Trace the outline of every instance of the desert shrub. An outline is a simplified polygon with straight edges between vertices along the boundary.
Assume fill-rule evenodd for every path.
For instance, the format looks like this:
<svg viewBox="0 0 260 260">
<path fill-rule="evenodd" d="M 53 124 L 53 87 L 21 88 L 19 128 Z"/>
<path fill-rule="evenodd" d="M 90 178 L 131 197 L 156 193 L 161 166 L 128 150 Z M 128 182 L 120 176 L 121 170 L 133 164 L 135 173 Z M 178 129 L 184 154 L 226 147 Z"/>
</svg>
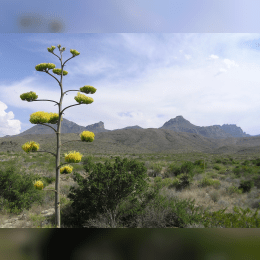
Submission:
<svg viewBox="0 0 260 260">
<path fill-rule="evenodd" d="M 199 180 L 199 184 L 198 182 L 199 187 L 213 186 L 218 187 L 220 186 L 220 182 L 217 180 L 207 179 L 209 178 L 205 177 L 200 181 Z"/>
<path fill-rule="evenodd" d="M 249 160 L 245 160 L 245 161 L 240 164 L 242 165 L 247 166 L 251 163 L 250 162 Z"/>
<path fill-rule="evenodd" d="M 161 189 L 166 186 L 172 185 L 174 181 L 173 179 L 169 178 L 162 179 L 162 178 L 158 176 L 154 178 L 154 182 L 153 186 L 157 186 L 159 190 L 160 189 Z"/>
<path fill-rule="evenodd" d="M 198 160 L 194 162 L 195 167 L 196 166 L 200 166 L 199 167 L 204 170 L 204 160 Z M 207 168 L 207 164 L 205 161 L 205 170 Z"/>
<path fill-rule="evenodd" d="M 178 179 L 179 181 L 177 185 L 176 186 L 176 190 L 179 191 L 180 191 L 186 188 L 187 187 L 189 187 L 191 183 L 191 179 L 192 177 L 187 174 L 181 174 Z"/>
<path fill-rule="evenodd" d="M 16 213 L 20 213 L 24 208 L 29 210 L 32 204 L 32 203 L 36 202 L 40 204 L 43 200 L 44 193 L 40 191 L 35 189 L 33 182 L 35 179 L 35 175 L 29 174 L 24 175 L 18 174 L 16 170 L 17 168 L 13 162 L 4 170 L 0 169 L 0 195 L 5 201 L 6 206 L 10 209 L 10 212 Z"/>
<path fill-rule="evenodd" d="M 86 167 L 87 165 L 87 171 L 88 173 L 91 169 L 92 171 L 93 165 L 95 165 L 94 161 L 93 163 L 93 159 L 94 157 L 90 155 L 88 156 L 82 161 L 83 165 L 84 166 Z"/>
<path fill-rule="evenodd" d="M 232 172 L 236 175 L 235 176 L 239 178 L 240 176 L 241 178 L 241 173 L 242 171 L 240 166 L 236 166 L 233 170 L 232 168 Z"/>
<path fill-rule="evenodd" d="M 188 162 L 184 162 L 181 166 L 181 170 L 180 168 L 181 172 L 182 173 L 191 173 L 192 169 L 194 169 L 195 166 L 194 165 L 192 162 L 186 161 Z"/>
<path fill-rule="evenodd" d="M 93 170 L 87 178 L 85 179 L 77 173 L 74 174 L 74 180 L 80 185 L 77 189 L 71 186 L 69 195 L 67 197 L 73 201 L 71 207 L 73 208 L 74 216 L 74 223 L 77 223 L 77 227 L 83 227 L 83 224 L 94 218 L 99 214 L 104 214 L 109 222 L 110 226 L 114 227 L 116 222 L 122 213 L 119 206 L 123 202 L 127 200 L 136 202 L 136 207 L 130 210 L 132 215 L 134 211 L 139 212 L 142 208 L 142 202 L 140 205 L 135 197 L 147 191 L 149 184 L 147 183 L 148 177 L 146 173 L 147 169 L 142 162 L 141 164 L 135 160 L 129 161 L 125 158 L 122 162 L 119 157 L 115 157 L 115 163 L 113 166 L 106 160 L 104 165 L 100 163 L 91 165 Z M 87 171 L 89 171 L 89 164 L 83 167 Z M 127 213 L 124 209 L 125 215 Z"/>
<path fill-rule="evenodd" d="M 179 167 L 173 163 L 169 164 L 166 170 L 165 175 L 167 177 L 171 177 L 176 176 L 180 174 L 181 174 L 180 167 Z"/>
<path fill-rule="evenodd" d="M 44 187 L 48 186 L 48 185 L 53 183 L 56 179 L 56 177 L 48 177 L 45 176 L 41 177 L 41 179 L 42 183 L 43 181 Z"/>
<path fill-rule="evenodd" d="M 255 213 L 251 216 L 246 216 L 247 213 L 252 213 L 252 211 L 248 208 L 244 210 L 240 208 L 242 215 L 239 211 L 239 207 L 238 209 L 235 205 L 234 210 L 235 214 L 229 213 L 225 213 L 223 212 L 227 209 L 226 208 L 212 213 L 206 212 L 205 211 L 204 217 L 204 221 L 202 222 L 205 227 L 205 228 L 210 227 L 216 227 L 221 226 L 227 228 L 259 228 L 260 226 L 260 218 L 257 218 L 258 213 L 258 209 L 256 209 Z"/>
<path fill-rule="evenodd" d="M 254 185 L 253 181 L 251 180 L 247 180 L 249 181 L 241 181 L 239 188 L 240 189 L 244 190 L 243 191 L 243 193 L 247 192 L 251 192 L 250 191 Z"/>
<path fill-rule="evenodd" d="M 222 169 L 221 168 L 220 166 L 216 165 L 215 166 L 214 164 L 213 169 L 218 170 Z"/>
<path fill-rule="evenodd" d="M 118 209 L 120 213 L 119 220 L 119 224 L 120 222 L 122 226 L 129 228 L 136 228 L 137 226 L 138 218 L 143 214 L 145 210 L 158 196 L 161 185 L 162 184 L 158 182 L 151 186 L 150 185 L 150 189 L 143 193 L 140 199 L 141 199 L 141 204 L 140 201 L 136 198 L 138 197 L 133 197 L 129 199 L 125 200 L 119 205 L 119 209 Z"/>
<path fill-rule="evenodd" d="M 232 165 L 239 164 L 239 161 L 237 161 L 233 160 L 232 163 Z"/>
<path fill-rule="evenodd" d="M 151 167 L 156 173 L 157 171 L 157 173 L 162 171 L 162 167 L 163 163 L 161 162 L 156 162 L 158 163 L 154 163 Z"/>
<path fill-rule="evenodd" d="M 231 195 L 231 194 L 235 193 L 239 194 L 243 194 L 241 193 L 243 192 L 241 188 L 240 190 L 238 187 L 231 185 L 233 186 L 228 187 L 227 192 L 227 193 Z"/>
<path fill-rule="evenodd" d="M 242 170 L 247 173 L 252 173 L 253 171 L 254 170 L 250 167 L 246 166 L 242 166 Z"/>
<path fill-rule="evenodd" d="M 148 206 L 144 212 L 140 214 L 136 217 L 136 222 L 142 223 L 142 228 L 165 228 L 174 227 L 185 228 L 188 224 L 199 223 L 201 220 L 202 211 L 201 207 L 195 208 L 194 204 L 195 198 L 192 202 L 190 199 L 179 200 L 177 197 L 169 198 L 165 197 L 161 195 L 157 195 L 153 200 Z M 160 217 L 155 219 L 151 213 L 156 212 Z M 136 227 L 135 225 L 131 227 Z"/>
<path fill-rule="evenodd" d="M 223 159 L 222 162 L 223 165 L 229 164 L 230 163 L 228 159 Z"/>
<path fill-rule="evenodd" d="M 260 176 L 259 175 L 257 176 L 253 176 L 252 179 L 254 182 L 254 186 L 256 186 L 258 190 L 259 188 L 260 190 Z"/>
<path fill-rule="evenodd" d="M 193 170 L 194 175 L 202 174 L 204 171 L 205 170 L 199 167 L 197 165 Z"/>
<path fill-rule="evenodd" d="M 173 164 L 170 164 L 167 169 L 165 173 L 165 177 L 178 176 L 184 173 L 184 174 L 188 174 L 189 176 L 193 178 L 195 174 L 200 173 L 201 171 L 199 166 L 199 170 L 192 162 L 186 161 L 188 162 L 185 162 L 180 166 L 179 167 Z"/>
<path fill-rule="evenodd" d="M 252 160 L 252 163 L 257 166 L 260 166 L 260 158 L 254 160 Z"/>
</svg>

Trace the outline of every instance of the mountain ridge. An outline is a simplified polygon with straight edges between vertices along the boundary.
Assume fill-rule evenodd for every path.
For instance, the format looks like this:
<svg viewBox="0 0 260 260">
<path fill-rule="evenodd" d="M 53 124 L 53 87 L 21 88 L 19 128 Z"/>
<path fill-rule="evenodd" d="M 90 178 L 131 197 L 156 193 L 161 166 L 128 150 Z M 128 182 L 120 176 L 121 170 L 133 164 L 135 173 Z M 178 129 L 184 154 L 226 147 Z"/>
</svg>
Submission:
<svg viewBox="0 0 260 260">
<path fill-rule="evenodd" d="M 239 127 L 234 124 L 228 124 L 208 126 L 197 126 L 191 123 L 180 115 L 164 123 L 162 127 L 156 128 L 143 128 L 137 125 L 133 126 L 130 126 L 120 129 L 109 130 L 104 128 L 104 122 L 101 121 L 97 123 L 89 125 L 85 127 L 77 124 L 64 118 L 61 122 L 61 133 L 80 133 L 83 131 L 90 131 L 94 133 L 108 132 L 120 130 L 135 129 L 163 129 L 172 130 L 175 132 L 181 132 L 192 133 L 200 135 L 204 137 L 216 139 L 233 138 L 248 137 L 252 137 L 251 135 L 247 134 Z M 17 135 L 7 135 L 0 138 L 16 136 L 21 136 L 33 134 L 52 134 L 55 132 L 50 127 L 46 127 L 45 125 L 38 124 Z M 57 131 L 57 124 L 51 124 L 47 123 L 46 125 L 52 126 Z M 254 136 L 260 136 L 259 134 Z"/>
</svg>

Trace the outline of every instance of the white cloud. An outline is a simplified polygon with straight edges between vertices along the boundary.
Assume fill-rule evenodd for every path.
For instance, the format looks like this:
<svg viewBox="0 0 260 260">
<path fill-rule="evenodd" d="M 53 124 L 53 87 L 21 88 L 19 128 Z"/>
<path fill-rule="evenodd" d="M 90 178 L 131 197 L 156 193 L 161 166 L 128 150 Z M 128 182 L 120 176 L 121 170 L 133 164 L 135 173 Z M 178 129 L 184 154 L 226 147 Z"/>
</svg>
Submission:
<svg viewBox="0 0 260 260">
<path fill-rule="evenodd" d="M 8 108 L 7 105 L 0 101 L 0 137 L 2 137 L 6 135 L 15 135 L 20 133 L 21 129 L 21 122 L 18 120 L 14 120 L 14 113 L 11 111 L 7 113 L 4 111 Z"/>
<path fill-rule="evenodd" d="M 210 55 L 210 59 L 215 59 L 215 60 L 220 58 L 216 55 Z"/>
<path fill-rule="evenodd" d="M 228 66 L 226 67 L 230 68 L 235 66 L 236 67 L 240 66 L 234 61 L 232 61 L 228 59 L 224 59 L 224 61 L 223 62 Z"/>
</svg>

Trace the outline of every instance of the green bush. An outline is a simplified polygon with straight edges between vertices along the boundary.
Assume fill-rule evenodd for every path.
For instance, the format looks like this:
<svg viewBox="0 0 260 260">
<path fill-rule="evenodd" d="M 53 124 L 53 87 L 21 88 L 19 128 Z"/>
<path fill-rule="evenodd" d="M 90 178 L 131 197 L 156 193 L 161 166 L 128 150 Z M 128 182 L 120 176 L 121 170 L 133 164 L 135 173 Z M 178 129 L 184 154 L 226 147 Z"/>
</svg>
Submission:
<svg viewBox="0 0 260 260">
<path fill-rule="evenodd" d="M 250 167 L 246 166 L 242 166 L 242 170 L 247 173 L 252 173 L 253 171 L 254 170 Z"/>
<path fill-rule="evenodd" d="M 195 166 L 194 165 L 192 162 L 186 161 L 188 162 L 184 162 L 181 166 L 180 171 L 181 169 L 181 173 L 191 173 L 192 169 L 194 169 Z"/>
<path fill-rule="evenodd" d="M 90 174 L 86 179 L 82 177 L 77 173 L 74 174 L 74 180 L 79 184 L 79 188 L 71 187 L 67 197 L 73 201 L 71 207 L 73 208 L 74 216 L 73 221 L 78 227 L 82 227 L 90 220 L 96 217 L 100 214 L 104 214 L 111 227 L 115 227 L 116 220 L 118 222 L 121 214 L 132 214 L 141 212 L 143 208 L 143 204 L 138 202 L 136 196 L 141 195 L 146 192 L 149 186 L 148 181 L 149 179 L 146 173 L 147 169 L 144 165 L 144 163 L 140 163 L 135 160 L 129 161 L 125 158 L 122 162 L 119 157 L 115 157 L 115 163 L 112 167 L 107 159 L 104 165 L 100 163 L 91 165 L 93 171 Z M 136 208 L 131 208 L 128 213 L 125 208 L 123 212 L 121 207 L 120 209 L 120 204 L 126 201 L 127 199 L 128 202 L 135 201 Z M 87 171 L 89 171 L 89 164 L 83 167 Z M 156 192 L 153 195 L 155 196 Z"/>
<path fill-rule="evenodd" d="M 234 161 L 233 159 L 232 164 L 232 165 L 239 164 L 239 161 Z"/>
<path fill-rule="evenodd" d="M 160 173 L 162 170 L 162 165 L 164 165 L 160 162 L 156 162 L 158 163 L 154 163 L 151 167 L 156 173 Z"/>
<path fill-rule="evenodd" d="M 242 165 L 247 166 L 251 163 L 250 162 L 249 160 L 245 160 L 245 161 L 240 164 Z"/>
<path fill-rule="evenodd" d="M 56 177 L 48 177 L 45 176 L 41 177 L 41 179 L 42 183 L 43 181 L 44 187 L 45 187 L 52 183 L 56 180 Z"/>
<path fill-rule="evenodd" d="M 238 188 L 238 187 L 231 185 L 233 186 L 228 187 L 227 191 L 229 195 L 230 194 L 237 193 L 238 194 L 242 194 L 243 191 L 241 191 L 243 190 Z"/>
<path fill-rule="evenodd" d="M 243 191 L 243 193 L 247 192 L 251 192 L 250 191 L 254 185 L 253 181 L 251 180 L 247 180 L 249 181 L 241 181 L 239 188 L 240 189 L 244 190 Z"/>
<path fill-rule="evenodd" d="M 199 187 L 204 187 L 213 185 L 215 182 L 211 179 L 207 179 L 209 178 L 205 177 L 200 181 L 199 182 Z"/>
<path fill-rule="evenodd" d="M 225 160 L 222 160 L 222 164 L 225 165 L 230 163 L 227 159 L 223 159 Z"/>
<path fill-rule="evenodd" d="M 196 166 L 200 166 L 199 167 L 204 170 L 204 160 L 198 160 L 194 162 L 195 167 Z M 207 168 L 207 164 L 205 161 L 205 170 Z"/>
<path fill-rule="evenodd" d="M 174 164 L 176 163 L 173 163 L 169 164 L 164 174 L 166 178 L 168 177 L 172 177 L 176 176 L 180 174 L 180 169 L 179 167 Z"/>
<path fill-rule="evenodd" d="M 154 184 L 150 186 L 155 186 L 159 189 L 163 189 L 162 188 L 167 186 L 168 187 L 174 184 L 176 180 L 174 180 L 170 178 L 161 179 L 163 178 L 158 176 L 154 178 Z"/>
<path fill-rule="evenodd" d="M 252 163 L 257 166 L 260 166 L 260 158 L 258 159 L 252 160 Z"/>
<path fill-rule="evenodd" d="M 204 217 L 204 221 L 202 222 L 205 227 L 205 228 L 210 227 L 216 227 L 220 226 L 226 228 L 259 228 L 260 226 L 260 218 L 257 218 L 258 213 L 258 209 L 256 209 L 255 213 L 251 216 L 246 216 L 247 213 L 251 213 L 252 211 L 248 208 L 244 210 L 240 208 L 242 214 L 240 213 L 238 208 L 235 205 L 234 210 L 235 214 L 229 213 L 225 213 L 223 212 L 227 209 L 226 208 L 213 213 L 205 212 Z"/>
<path fill-rule="evenodd" d="M 215 166 L 214 164 L 213 169 L 218 170 L 222 169 L 221 168 L 220 166 L 216 165 Z"/>
<path fill-rule="evenodd" d="M 149 205 L 149 208 L 151 208 L 155 211 L 160 212 L 158 213 L 164 212 L 165 216 L 163 220 L 151 218 L 146 211 L 140 214 L 136 218 L 142 221 L 142 228 L 165 228 L 174 227 L 185 228 L 188 224 L 197 223 L 201 222 L 203 209 L 201 207 L 195 208 L 194 203 L 195 199 L 192 201 L 187 199 L 181 200 L 175 197 L 171 198 L 167 198 L 161 195 L 157 195 L 152 201 Z M 190 209 L 190 213 L 186 212 Z M 135 225 L 130 227 L 136 227 Z"/>
<path fill-rule="evenodd" d="M 186 188 L 187 187 L 189 187 L 191 183 L 191 176 L 190 176 L 186 174 L 181 174 L 179 179 L 179 183 L 176 186 L 176 191 L 180 191 Z"/>
<path fill-rule="evenodd" d="M 240 176 L 241 178 L 241 170 L 240 166 L 236 166 L 233 170 L 232 168 L 232 172 L 236 175 L 235 176 L 239 178 Z"/>
<path fill-rule="evenodd" d="M 30 174 L 22 175 L 17 173 L 16 169 L 15 162 L 11 162 L 9 166 L 4 170 L 0 169 L 0 195 L 5 201 L 5 207 L 10 209 L 10 212 L 15 213 L 20 213 L 24 208 L 28 210 L 31 208 L 32 203 L 37 202 L 38 204 L 42 203 L 43 199 L 44 193 L 40 191 L 35 189 L 33 182 L 35 179 L 35 175 Z"/>
<path fill-rule="evenodd" d="M 258 190 L 259 188 L 260 190 L 260 177 L 258 174 L 257 176 L 253 176 L 252 179 L 254 182 L 254 186 L 256 186 Z"/>
</svg>

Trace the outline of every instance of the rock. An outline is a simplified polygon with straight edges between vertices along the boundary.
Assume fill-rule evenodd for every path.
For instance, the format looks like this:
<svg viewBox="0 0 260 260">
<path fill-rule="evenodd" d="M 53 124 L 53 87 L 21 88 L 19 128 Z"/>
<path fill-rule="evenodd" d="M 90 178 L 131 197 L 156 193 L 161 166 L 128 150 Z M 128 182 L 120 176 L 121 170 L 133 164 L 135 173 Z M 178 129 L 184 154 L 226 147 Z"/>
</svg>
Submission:
<svg viewBox="0 0 260 260">
<path fill-rule="evenodd" d="M 213 125 L 216 126 L 217 126 L 224 130 L 226 132 L 230 134 L 234 137 L 250 137 L 250 135 L 249 135 L 244 132 L 243 131 L 240 127 L 236 126 L 236 124 L 223 124 L 222 126 L 218 125 Z"/>
<path fill-rule="evenodd" d="M 104 123 L 101 121 L 98 123 L 96 123 L 85 127 L 87 131 L 92 131 L 92 132 L 96 131 L 94 132 L 99 132 L 105 129 L 104 127 Z"/>
</svg>

